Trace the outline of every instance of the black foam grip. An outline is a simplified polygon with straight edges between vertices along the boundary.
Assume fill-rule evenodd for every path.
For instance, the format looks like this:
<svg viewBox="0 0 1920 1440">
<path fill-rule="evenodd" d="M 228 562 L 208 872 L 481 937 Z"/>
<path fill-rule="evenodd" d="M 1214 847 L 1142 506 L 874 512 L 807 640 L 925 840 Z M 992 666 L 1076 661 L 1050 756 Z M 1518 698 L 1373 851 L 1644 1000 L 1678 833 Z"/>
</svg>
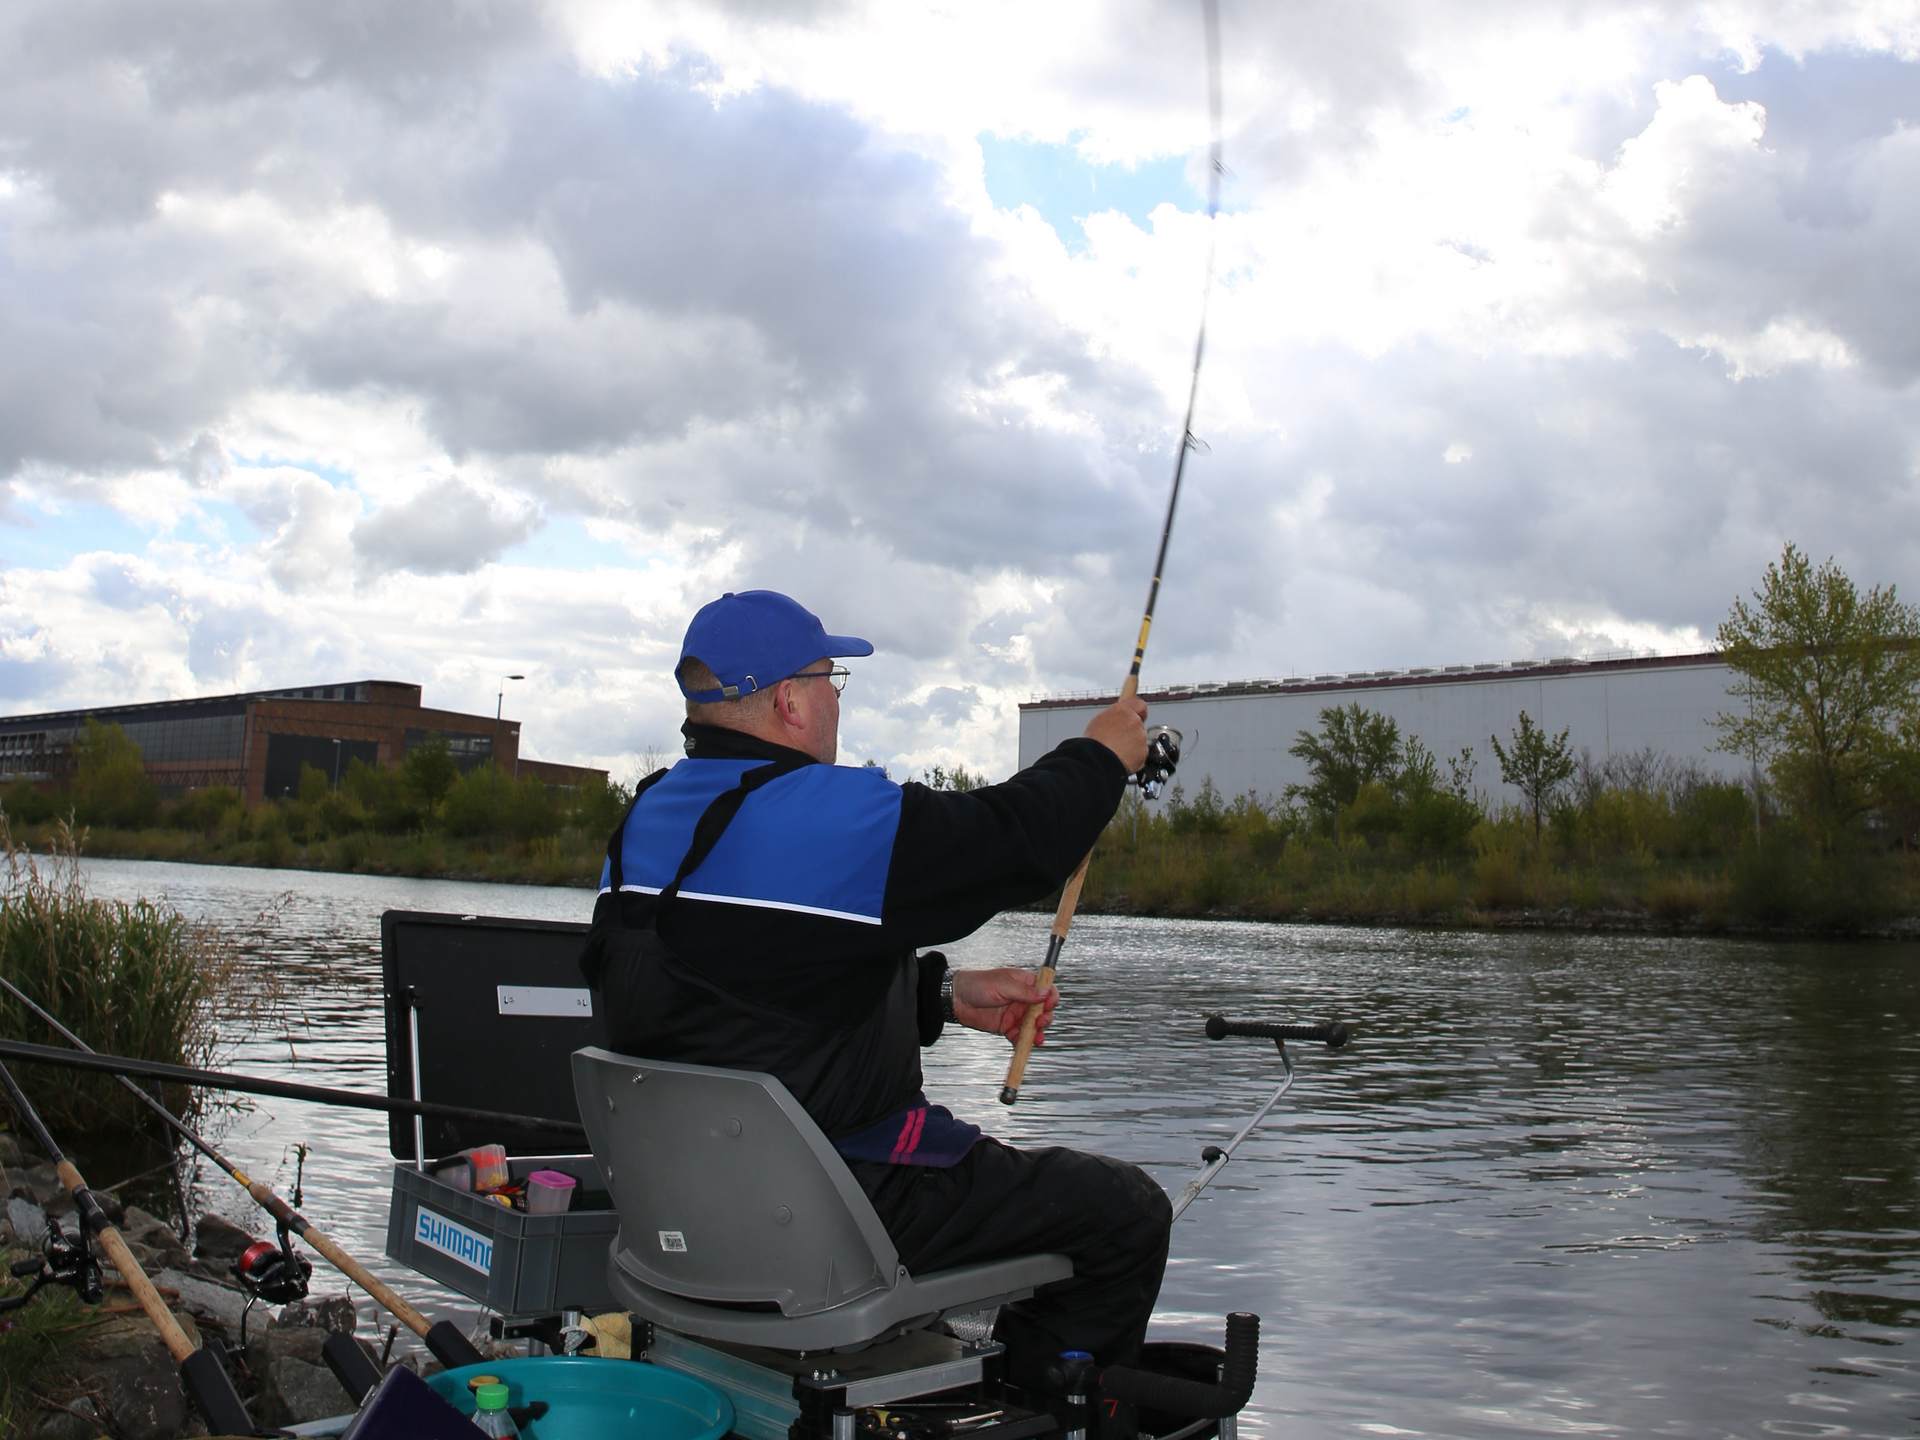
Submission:
<svg viewBox="0 0 1920 1440">
<path fill-rule="evenodd" d="M 251 1436 L 256 1431 L 230 1376 L 214 1353 L 203 1347 L 193 1352 L 179 1367 L 185 1391 L 206 1422 L 210 1435 Z"/>
<path fill-rule="evenodd" d="M 1101 1397 L 1117 1399 L 1182 1417 L 1218 1419 L 1237 1414 L 1250 1400 L 1257 1369 L 1259 1316 L 1245 1312 L 1233 1312 L 1226 1317 L 1225 1357 L 1219 1382 L 1211 1384 L 1125 1367 L 1110 1367 L 1100 1373 L 1097 1384 Z"/>
<path fill-rule="evenodd" d="M 452 1322 L 442 1320 L 434 1323 L 422 1338 L 429 1351 L 449 1370 L 483 1362 L 485 1358 Z"/>
<path fill-rule="evenodd" d="M 1342 1048 L 1352 1036 L 1349 1027 L 1338 1021 L 1316 1024 L 1288 1024 L 1252 1021 L 1230 1021 L 1221 1015 L 1208 1016 L 1205 1027 L 1208 1038 L 1214 1040 L 1232 1037 L 1243 1037 L 1325 1043 L 1330 1049 Z"/>
<path fill-rule="evenodd" d="M 381 1377 L 380 1368 L 352 1336 L 335 1332 L 328 1335 L 322 1345 L 322 1355 L 325 1362 L 357 1407 L 379 1384 Z"/>
</svg>

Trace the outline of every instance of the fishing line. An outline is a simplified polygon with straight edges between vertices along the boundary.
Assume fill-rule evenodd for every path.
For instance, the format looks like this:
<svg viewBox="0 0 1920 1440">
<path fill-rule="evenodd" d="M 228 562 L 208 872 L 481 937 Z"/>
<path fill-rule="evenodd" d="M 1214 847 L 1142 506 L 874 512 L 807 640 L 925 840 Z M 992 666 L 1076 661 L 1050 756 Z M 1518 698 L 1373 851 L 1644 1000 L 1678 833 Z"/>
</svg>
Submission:
<svg viewBox="0 0 1920 1440">
<path fill-rule="evenodd" d="M 1207 258 L 1189 390 L 1170 492 L 1146 603 L 1128 673 L 1121 688 L 1120 699 L 1130 699 L 1138 693 L 1139 677 L 1159 596 L 1187 458 L 1191 452 L 1207 449 L 1192 431 L 1205 352 L 1207 326 L 1216 260 L 1217 223 L 1223 164 L 1219 26 L 1217 0 L 1202 0 L 1208 80 L 1210 131 L 1207 214 Z M 1064 887 L 1038 980 L 1042 989 L 1054 981 L 1091 858 L 1091 849 Z M 1003 1105 L 1015 1105 L 1036 1037 L 1042 1006 L 1034 1003 L 1027 1008 L 999 1098 Z"/>
</svg>

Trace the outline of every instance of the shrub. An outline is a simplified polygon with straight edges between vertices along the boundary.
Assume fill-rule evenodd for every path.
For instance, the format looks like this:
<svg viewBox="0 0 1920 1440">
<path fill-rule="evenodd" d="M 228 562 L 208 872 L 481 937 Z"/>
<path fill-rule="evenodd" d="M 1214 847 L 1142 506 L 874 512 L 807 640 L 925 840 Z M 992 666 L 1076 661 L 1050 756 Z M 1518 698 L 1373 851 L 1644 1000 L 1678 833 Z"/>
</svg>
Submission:
<svg viewBox="0 0 1920 1440">
<path fill-rule="evenodd" d="M 1475 858 L 1472 875 L 1471 898 L 1477 907 L 1489 910 L 1514 909 L 1525 905 L 1527 898 L 1525 878 L 1519 856 L 1513 850 L 1497 848 L 1485 851 Z"/>
<path fill-rule="evenodd" d="M 1369 781 L 1360 787 L 1353 801 L 1341 811 L 1338 832 L 1343 838 L 1354 837 L 1364 841 L 1370 846 L 1378 844 L 1401 829 L 1403 817 L 1392 793 L 1383 782 Z"/>
<path fill-rule="evenodd" d="M 244 802 L 238 789 L 230 786 L 210 786 L 189 792 L 175 803 L 170 812 L 169 822 L 177 828 L 204 833 L 212 837 L 229 824 L 229 817 L 244 812 Z"/>
<path fill-rule="evenodd" d="M 1416 854 L 1433 857 L 1458 854 L 1466 850 L 1469 837 L 1482 818 L 1477 806 L 1455 794 L 1444 791 L 1435 791 L 1412 798 L 1407 802 L 1402 831 L 1403 838 Z"/>
<path fill-rule="evenodd" d="M 1695 874 L 1670 872 L 1657 875 L 1648 882 L 1644 890 L 1647 909 L 1652 915 L 1670 924 L 1696 923 L 1717 926 L 1725 922 L 1728 906 L 1728 886 L 1722 882 Z"/>
<path fill-rule="evenodd" d="M 60 796 L 41 788 L 32 782 L 23 780 L 11 783 L 0 798 L 0 811 L 14 824 L 33 825 L 52 821 L 64 809 Z"/>
<path fill-rule="evenodd" d="M 1724 781 L 1704 781 L 1689 788 L 1676 799 L 1674 814 L 1675 848 L 1677 853 L 1695 857 L 1735 852 L 1754 831 L 1754 796 L 1744 785 Z"/>
<path fill-rule="evenodd" d="M 477 767 L 458 778 L 445 795 L 440 814 L 441 824 L 447 834 L 460 837 L 473 838 L 505 834 L 508 830 L 508 812 L 513 800 L 514 783 L 505 772 L 490 764 Z"/>
<path fill-rule="evenodd" d="M 88 896 L 81 876 L 78 840 L 63 826 L 53 855 L 37 858 L 20 849 L 0 821 L 6 873 L 0 885 L 0 973 L 92 1046 L 107 1053 L 178 1064 L 206 1065 L 215 1048 L 214 1004 L 228 990 L 236 964 L 235 951 L 215 933 L 152 901 L 108 902 Z M 53 1131 L 120 1132 L 148 1123 L 145 1110 L 109 1075 L 61 1071 L 60 1082 L 35 1086 L 34 1102 Z M 9 995 L 0 991 L 0 1031 L 63 1043 Z M 183 1091 L 169 1095 L 166 1102 L 177 1111 L 191 1107 L 194 1096 Z"/>
</svg>

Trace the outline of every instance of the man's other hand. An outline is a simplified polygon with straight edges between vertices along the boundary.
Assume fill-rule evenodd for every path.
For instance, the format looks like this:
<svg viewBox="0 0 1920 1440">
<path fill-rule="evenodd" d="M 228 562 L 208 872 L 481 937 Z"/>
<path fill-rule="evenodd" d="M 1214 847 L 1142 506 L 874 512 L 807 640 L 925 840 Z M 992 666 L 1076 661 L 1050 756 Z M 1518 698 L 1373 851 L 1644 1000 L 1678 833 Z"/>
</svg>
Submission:
<svg viewBox="0 0 1920 1440">
<path fill-rule="evenodd" d="M 1058 992 L 1051 984 L 1040 987 L 1036 971 L 1014 967 L 985 970 L 956 970 L 953 974 L 954 1017 L 962 1024 L 982 1032 L 1003 1034 L 1011 1041 L 1016 1041 L 1027 1010 L 1036 1001 L 1042 1002 L 1035 1035 L 1035 1044 L 1040 1044 L 1058 1001 Z"/>
<path fill-rule="evenodd" d="M 1147 714 L 1147 705 L 1136 696 L 1119 700 L 1094 716 L 1085 729 L 1084 736 L 1100 742 L 1117 756 L 1130 776 L 1144 767 L 1148 751 L 1148 741 L 1144 722 Z"/>
</svg>

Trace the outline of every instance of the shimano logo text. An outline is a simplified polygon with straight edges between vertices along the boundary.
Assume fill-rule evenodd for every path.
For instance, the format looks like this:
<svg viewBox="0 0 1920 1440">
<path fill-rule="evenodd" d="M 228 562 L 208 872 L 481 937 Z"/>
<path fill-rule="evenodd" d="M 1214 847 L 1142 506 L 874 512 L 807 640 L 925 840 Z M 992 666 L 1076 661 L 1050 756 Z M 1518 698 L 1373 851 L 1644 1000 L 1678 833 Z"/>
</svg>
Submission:
<svg viewBox="0 0 1920 1440">
<path fill-rule="evenodd" d="M 417 1243 L 440 1253 L 483 1274 L 491 1274 L 493 1243 L 491 1239 L 424 1208 L 418 1210 L 414 1237 Z"/>
</svg>

